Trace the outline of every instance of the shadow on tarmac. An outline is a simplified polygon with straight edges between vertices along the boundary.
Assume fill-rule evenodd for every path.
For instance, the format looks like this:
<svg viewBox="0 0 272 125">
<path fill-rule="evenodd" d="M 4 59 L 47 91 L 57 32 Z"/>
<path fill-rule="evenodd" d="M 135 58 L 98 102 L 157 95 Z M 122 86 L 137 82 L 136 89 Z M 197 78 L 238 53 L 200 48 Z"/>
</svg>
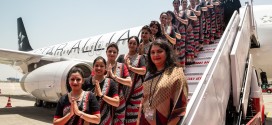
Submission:
<svg viewBox="0 0 272 125">
<path fill-rule="evenodd" d="M 265 125 L 272 125 L 272 118 L 268 117 L 267 116 L 265 123 Z"/>
<path fill-rule="evenodd" d="M 56 109 L 55 108 L 49 109 L 51 108 L 45 108 L 39 107 L 29 106 L 27 107 L 20 107 L 4 108 L 0 108 L 0 116 L 3 115 L 8 115 L 15 114 L 31 119 L 33 119 L 47 123 L 52 123 L 54 114 Z"/>
<path fill-rule="evenodd" d="M 30 95 L 9 95 L 4 94 L 0 95 L 0 96 L 4 96 L 8 98 L 9 96 L 13 99 L 25 100 L 30 101 L 35 101 L 35 97 L 34 97 Z"/>
</svg>

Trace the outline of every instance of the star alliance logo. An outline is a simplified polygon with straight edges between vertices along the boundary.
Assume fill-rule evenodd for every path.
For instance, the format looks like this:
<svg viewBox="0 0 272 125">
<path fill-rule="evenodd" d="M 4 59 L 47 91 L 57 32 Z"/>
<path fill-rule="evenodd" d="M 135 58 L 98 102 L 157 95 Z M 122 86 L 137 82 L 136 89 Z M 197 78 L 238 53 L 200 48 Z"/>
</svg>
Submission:
<svg viewBox="0 0 272 125">
<path fill-rule="evenodd" d="M 20 41 L 24 41 L 22 40 L 26 37 L 21 33 L 23 32 L 20 32 L 18 38 Z"/>
<path fill-rule="evenodd" d="M 20 32 L 18 37 L 19 41 L 19 45 L 21 49 L 23 46 L 23 39 L 26 37 L 21 33 L 23 32 Z"/>
</svg>

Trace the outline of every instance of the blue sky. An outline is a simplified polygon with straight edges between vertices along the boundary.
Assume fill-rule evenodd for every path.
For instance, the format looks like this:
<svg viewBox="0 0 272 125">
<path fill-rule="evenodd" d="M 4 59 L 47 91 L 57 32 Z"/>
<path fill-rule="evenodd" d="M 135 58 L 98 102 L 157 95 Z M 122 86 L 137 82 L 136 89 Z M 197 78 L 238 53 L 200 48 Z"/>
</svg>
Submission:
<svg viewBox="0 0 272 125">
<path fill-rule="evenodd" d="M 127 0 L 105 1 L 77 0 L 48 0 L 44 1 L 32 0 L 0 0 L 0 17 L 1 21 L 0 26 L 0 38 L 1 48 L 17 50 L 18 47 L 17 42 L 17 23 L 16 21 L 18 17 L 22 17 L 31 45 L 34 49 L 69 41 L 85 38 L 91 36 L 115 31 L 147 24 L 152 20 L 158 20 L 161 12 L 169 10 L 173 10 L 172 4 L 172 0 L 165 0 L 161 1 L 157 0 Z M 0 80 L 5 80 L 8 76 L 17 77 L 21 77 L 22 75 L 8 66 L 4 66 L 0 64 Z M 255 0 L 255 4 L 272 4 L 267 0 Z M 241 0 L 242 5 L 245 0 Z"/>
</svg>

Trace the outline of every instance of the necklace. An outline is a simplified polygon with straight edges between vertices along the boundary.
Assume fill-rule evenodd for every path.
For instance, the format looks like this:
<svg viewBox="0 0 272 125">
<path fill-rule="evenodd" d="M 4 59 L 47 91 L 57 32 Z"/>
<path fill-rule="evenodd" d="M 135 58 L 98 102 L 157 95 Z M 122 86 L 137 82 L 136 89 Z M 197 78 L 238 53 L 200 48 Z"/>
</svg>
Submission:
<svg viewBox="0 0 272 125">
<path fill-rule="evenodd" d="M 83 93 L 83 92 L 82 90 L 80 94 L 76 96 L 72 96 L 72 95 L 72 91 L 69 93 L 71 98 L 72 97 L 76 100 L 79 100 L 80 98 Z"/>
</svg>

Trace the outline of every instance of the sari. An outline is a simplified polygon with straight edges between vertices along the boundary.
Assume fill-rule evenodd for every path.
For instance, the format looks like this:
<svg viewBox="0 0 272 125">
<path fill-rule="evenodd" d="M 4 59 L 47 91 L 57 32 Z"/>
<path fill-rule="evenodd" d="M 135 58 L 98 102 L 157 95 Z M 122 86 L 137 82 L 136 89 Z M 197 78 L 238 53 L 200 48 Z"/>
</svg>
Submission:
<svg viewBox="0 0 272 125">
<path fill-rule="evenodd" d="M 126 100 L 125 97 L 126 93 L 124 93 L 124 89 L 125 91 L 128 86 L 126 86 L 122 84 L 117 82 L 118 83 L 117 85 L 118 89 L 118 93 L 120 100 L 119 106 L 118 107 L 113 109 L 114 114 L 113 123 L 115 125 L 124 125 L 125 120 L 126 106 L 125 108 L 126 104 Z M 129 75 L 129 73 L 127 67 L 122 63 L 117 62 L 116 66 L 114 67 L 113 68 L 113 73 L 119 77 L 124 78 L 128 77 Z"/>
<path fill-rule="evenodd" d="M 143 91 L 143 85 L 142 85 L 144 78 L 144 76 L 140 75 L 129 70 L 129 73 L 132 80 L 132 87 L 124 87 L 123 89 L 124 95 L 126 102 L 126 109 L 125 120 L 125 124 L 130 125 L 136 125 L 138 117 L 138 113 L 140 105 L 142 99 Z M 136 55 L 130 57 L 131 66 L 139 68 L 146 68 L 145 65 L 145 57 L 137 54 L 134 54 Z M 118 62 L 124 63 L 124 61 L 127 55 L 120 55 L 118 59 L 120 61 Z"/>
<path fill-rule="evenodd" d="M 112 123 L 112 119 L 113 109 L 112 111 L 113 106 L 109 104 L 105 101 L 99 97 L 97 95 L 96 98 L 97 99 L 100 106 L 100 110 L 101 118 L 99 125 L 111 125 Z M 105 78 L 100 84 L 100 86 L 102 94 L 107 96 L 113 98 L 117 96 L 118 96 L 117 91 L 117 86 L 115 82 L 109 78 Z M 88 88 L 85 89 L 89 91 L 95 93 L 95 85 L 90 81 L 92 81 L 92 77 L 88 77 L 90 78 L 85 79 L 85 83 Z"/>
<path fill-rule="evenodd" d="M 94 94 L 88 91 L 84 91 L 84 96 L 83 94 L 82 100 L 78 101 L 78 107 L 80 111 L 82 111 L 87 114 L 100 114 L 99 106 L 97 101 L 95 98 Z M 61 118 L 70 113 L 71 104 L 69 101 L 69 95 L 67 94 L 63 96 L 59 99 L 56 109 L 56 112 L 54 116 L 54 118 Z M 73 115 L 65 125 L 77 125 L 90 124 L 87 122 L 83 119 L 76 115 Z"/>
<path fill-rule="evenodd" d="M 178 30 L 178 31 L 181 36 L 181 38 L 179 39 L 177 39 L 176 43 L 175 47 L 176 45 L 177 60 L 180 65 L 185 66 L 185 55 L 186 39 L 187 35 L 186 37 L 186 25 L 180 22 L 179 21 Z M 186 19 L 187 19 L 187 14 L 186 16 L 185 12 L 181 12 L 179 16 L 181 17 L 179 18 Z"/>
<path fill-rule="evenodd" d="M 188 94 L 188 85 L 182 69 L 181 67 L 172 67 L 174 68 L 169 68 L 161 72 L 155 73 L 156 74 L 151 74 L 147 76 L 145 82 L 143 83 L 144 87 L 144 97 L 142 106 L 143 106 L 141 115 L 140 124 L 143 125 L 162 125 L 171 124 L 170 121 L 178 117 L 180 121 L 182 118 L 185 114 L 187 104 Z"/>
</svg>

